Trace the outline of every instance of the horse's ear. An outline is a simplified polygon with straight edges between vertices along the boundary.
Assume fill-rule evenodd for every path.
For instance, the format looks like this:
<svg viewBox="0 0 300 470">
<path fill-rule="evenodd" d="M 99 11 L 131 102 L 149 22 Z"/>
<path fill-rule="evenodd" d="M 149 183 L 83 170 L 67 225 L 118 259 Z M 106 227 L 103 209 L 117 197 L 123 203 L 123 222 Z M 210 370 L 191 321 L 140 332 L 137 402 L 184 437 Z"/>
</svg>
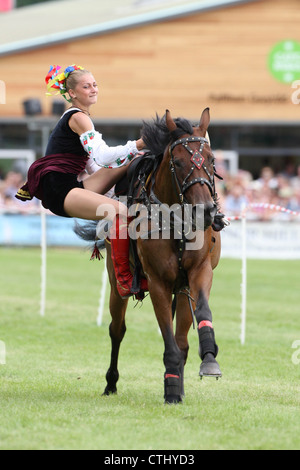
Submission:
<svg viewBox="0 0 300 470">
<path fill-rule="evenodd" d="M 204 136 L 205 135 L 209 126 L 210 122 L 210 109 L 208 108 L 206 108 L 203 112 L 201 117 L 199 126 L 200 130 L 204 132 Z"/>
<path fill-rule="evenodd" d="M 169 110 L 166 110 L 166 124 L 168 128 L 169 131 L 172 132 L 176 130 L 177 128 L 176 124 L 173 119 Z"/>
</svg>

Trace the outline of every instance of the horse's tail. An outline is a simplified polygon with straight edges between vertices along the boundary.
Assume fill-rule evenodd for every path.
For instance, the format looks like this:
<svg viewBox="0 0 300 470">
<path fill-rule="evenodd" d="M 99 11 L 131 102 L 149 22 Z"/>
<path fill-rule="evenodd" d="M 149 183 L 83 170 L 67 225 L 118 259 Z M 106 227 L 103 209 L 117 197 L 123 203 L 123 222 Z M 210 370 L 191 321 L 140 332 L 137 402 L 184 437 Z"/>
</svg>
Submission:
<svg viewBox="0 0 300 470">
<path fill-rule="evenodd" d="M 91 221 L 86 224 L 82 225 L 81 226 L 76 220 L 73 230 L 76 235 L 83 240 L 90 242 L 94 242 L 90 246 L 92 253 L 92 259 L 96 258 L 101 259 L 100 251 L 105 249 L 105 240 L 101 238 L 101 240 L 97 238 L 97 231 L 98 221 Z"/>
<path fill-rule="evenodd" d="M 96 240 L 97 225 L 98 221 L 91 221 L 86 224 L 82 225 L 81 225 L 76 221 L 75 220 L 75 225 L 73 229 L 74 233 L 80 238 L 86 241 L 91 241 L 95 242 Z"/>
</svg>

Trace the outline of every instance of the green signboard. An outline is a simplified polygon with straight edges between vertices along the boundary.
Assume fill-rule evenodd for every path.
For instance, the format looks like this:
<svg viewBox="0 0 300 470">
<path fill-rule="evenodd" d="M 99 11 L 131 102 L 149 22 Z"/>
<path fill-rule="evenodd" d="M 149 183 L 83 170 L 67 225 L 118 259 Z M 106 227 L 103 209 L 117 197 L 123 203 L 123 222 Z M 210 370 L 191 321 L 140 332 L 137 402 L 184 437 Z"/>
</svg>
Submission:
<svg viewBox="0 0 300 470">
<path fill-rule="evenodd" d="M 268 59 L 268 63 L 269 69 L 273 77 L 283 83 L 290 84 L 296 80 L 300 79 L 300 42 L 293 40 L 285 40 L 276 44 L 272 49 L 269 55 Z"/>
</svg>

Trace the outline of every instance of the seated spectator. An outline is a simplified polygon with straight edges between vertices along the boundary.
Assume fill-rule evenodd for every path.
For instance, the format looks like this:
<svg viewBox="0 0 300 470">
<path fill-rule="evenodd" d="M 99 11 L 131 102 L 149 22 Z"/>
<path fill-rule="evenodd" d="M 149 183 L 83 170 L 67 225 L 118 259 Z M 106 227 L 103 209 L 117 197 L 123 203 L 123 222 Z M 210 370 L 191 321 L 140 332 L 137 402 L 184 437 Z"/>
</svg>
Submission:
<svg viewBox="0 0 300 470">
<path fill-rule="evenodd" d="M 297 168 L 296 176 L 293 176 L 291 180 L 291 186 L 294 188 L 296 188 L 296 190 L 300 188 L 300 164 Z"/>
<path fill-rule="evenodd" d="M 245 208 L 248 204 L 248 201 L 245 195 L 244 187 L 240 184 L 236 183 L 237 184 L 233 185 L 230 191 L 225 200 L 225 205 L 224 207 L 226 215 L 229 215 L 236 216 L 240 215 Z"/>
<path fill-rule="evenodd" d="M 26 206 L 19 201 L 15 198 L 15 194 L 18 189 L 23 183 L 23 177 L 21 173 L 10 171 L 4 179 L 0 181 L 0 211 L 3 213 L 19 213 L 23 214 L 30 213 L 35 213 L 39 212 L 40 205 L 38 200 L 36 199 L 30 202 Z"/>
<path fill-rule="evenodd" d="M 9 197 L 13 198 L 18 190 L 18 189 L 23 182 L 23 178 L 22 174 L 11 171 L 9 171 L 5 179 L 5 188 L 4 192 L 7 197 Z"/>
<path fill-rule="evenodd" d="M 261 171 L 260 177 L 257 181 L 257 182 L 262 190 L 272 189 L 273 190 L 278 188 L 278 181 L 275 175 L 273 170 L 269 167 L 264 167 Z"/>
<path fill-rule="evenodd" d="M 300 212 L 300 184 L 298 187 L 294 189 L 294 193 L 292 198 L 290 199 L 289 204 L 289 209 L 296 212 Z"/>
</svg>

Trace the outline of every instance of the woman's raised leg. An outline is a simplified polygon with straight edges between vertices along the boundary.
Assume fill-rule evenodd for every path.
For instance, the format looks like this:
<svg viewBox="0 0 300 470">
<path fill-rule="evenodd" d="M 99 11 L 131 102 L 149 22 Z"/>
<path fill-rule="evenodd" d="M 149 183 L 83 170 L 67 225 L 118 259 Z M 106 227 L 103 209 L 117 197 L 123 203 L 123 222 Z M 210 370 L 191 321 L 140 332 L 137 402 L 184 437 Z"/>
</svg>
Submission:
<svg viewBox="0 0 300 470">
<path fill-rule="evenodd" d="M 71 217 L 89 220 L 101 220 L 105 218 L 107 220 L 114 221 L 117 214 L 123 215 L 127 217 L 127 207 L 118 201 L 96 193 L 87 189 L 74 188 L 67 195 L 64 202 L 64 211 Z"/>
<path fill-rule="evenodd" d="M 128 166 L 122 166 L 124 167 L 114 169 L 102 168 L 98 171 L 92 175 L 86 178 L 83 183 L 85 189 L 92 191 L 99 194 L 106 194 L 116 183 L 122 179 L 122 177 L 126 175 Z"/>
</svg>

